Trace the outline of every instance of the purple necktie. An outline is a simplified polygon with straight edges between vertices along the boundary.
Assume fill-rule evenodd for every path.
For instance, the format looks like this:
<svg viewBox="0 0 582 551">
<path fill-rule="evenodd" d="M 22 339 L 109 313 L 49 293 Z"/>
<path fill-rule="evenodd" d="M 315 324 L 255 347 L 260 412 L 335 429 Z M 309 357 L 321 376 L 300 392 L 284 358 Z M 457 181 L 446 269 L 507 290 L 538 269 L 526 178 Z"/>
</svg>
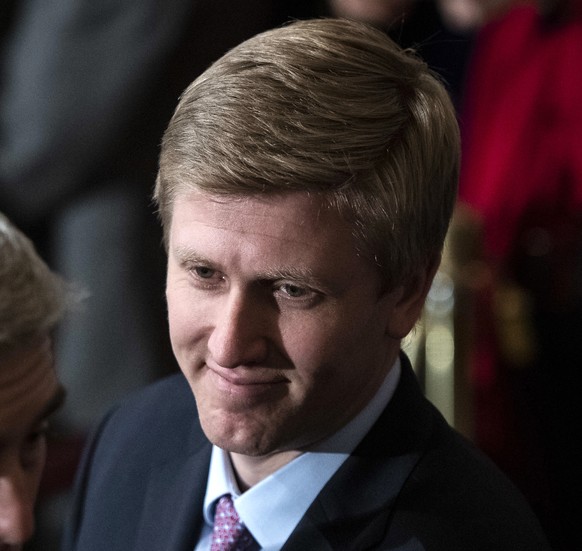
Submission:
<svg viewBox="0 0 582 551">
<path fill-rule="evenodd" d="M 215 512 L 211 547 L 211 551 L 243 551 L 259 549 L 258 545 L 250 533 L 242 523 L 235 509 L 230 495 L 224 495 L 218 501 Z"/>
</svg>

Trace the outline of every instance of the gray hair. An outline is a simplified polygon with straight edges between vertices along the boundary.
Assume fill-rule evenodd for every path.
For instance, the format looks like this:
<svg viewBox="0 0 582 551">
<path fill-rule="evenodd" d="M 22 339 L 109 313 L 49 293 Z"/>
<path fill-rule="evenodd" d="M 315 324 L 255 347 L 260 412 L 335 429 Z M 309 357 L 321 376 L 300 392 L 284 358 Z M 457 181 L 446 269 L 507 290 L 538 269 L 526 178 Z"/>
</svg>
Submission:
<svg viewBox="0 0 582 551">
<path fill-rule="evenodd" d="M 5 352 L 20 346 L 26 346 L 35 340 L 49 333 L 63 316 L 69 304 L 69 294 L 67 286 L 59 276 L 52 272 L 36 251 L 31 241 L 19 230 L 14 226 L 6 216 L 0 213 L 0 352 Z"/>
</svg>

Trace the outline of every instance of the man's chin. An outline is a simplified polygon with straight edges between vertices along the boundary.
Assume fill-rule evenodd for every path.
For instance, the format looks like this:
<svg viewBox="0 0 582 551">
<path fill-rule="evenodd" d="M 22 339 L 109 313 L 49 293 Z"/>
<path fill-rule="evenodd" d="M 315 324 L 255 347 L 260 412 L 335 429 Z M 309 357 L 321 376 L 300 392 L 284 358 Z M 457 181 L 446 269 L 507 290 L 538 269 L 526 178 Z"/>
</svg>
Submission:
<svg viewBox="0 0 582 551">
<path fill-rule="evenodd" d="M 255 457 L 257 458 L 267 456 L 277 452 L 276 447 L 270 446 L 264 443 L 252 440 L 241 442 L 238 439 L 224 438 L 209 439 L 212 443 L 218 447 L 230 453 L 247 456 L 248 457 Z"/>
<path fill-rule="evenodd" d="M 224 450 L 229 452 L 252 457 L 259 457 L 265 455 L 269 455 L 277 450 L 277 445 L 268 436 L 264 430 L 246 427 L 239 423 L 228 424 L 224 423 L 217 427 L 215 423 L 205 423 L 202 419 L 202 428 L 209 441 L 214 445 Z"/>
</svg>

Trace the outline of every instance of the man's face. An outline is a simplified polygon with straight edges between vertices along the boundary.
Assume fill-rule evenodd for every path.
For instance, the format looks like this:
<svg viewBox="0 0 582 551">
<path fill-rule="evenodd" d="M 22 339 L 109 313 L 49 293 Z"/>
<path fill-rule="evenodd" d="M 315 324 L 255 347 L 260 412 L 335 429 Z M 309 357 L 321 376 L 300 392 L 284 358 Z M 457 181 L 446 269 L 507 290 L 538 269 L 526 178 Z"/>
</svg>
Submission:
<svg viewBox="0 0 582 551">
<path fill-rule="evenodd" d="M 47 418 L 60 404 L 63 398 L 63 391 L 58 382 L 54 371 L 50 339 L 47 338 L 28 348 L 16 349 L 5 355 L 0 356 L 0 549 L 16 548 L 30 537 L 34 529 L 34 505 L 45 461 Z"/>
<path fill-rule="evenodd" d="M 203 429 L 213 443 L 232 452 L 254 456 L 301 449 L 332 434 L 358 413 L 374 395 L 398 353 L 399 341 L 386 336 L 387 320 L 396 313 L 399 292 L 380 294 L 381 284 L 378 268 L 358 254 L 348 225 L 334 212 L 323 208 L 320 200 L 300 192 L 262 198 L 216 198 L 200 193 L 178 197 L 174 206 L 169 243 L 167 290 L 171 341 L 177 360 L 195 395 Z"/>
</svg>

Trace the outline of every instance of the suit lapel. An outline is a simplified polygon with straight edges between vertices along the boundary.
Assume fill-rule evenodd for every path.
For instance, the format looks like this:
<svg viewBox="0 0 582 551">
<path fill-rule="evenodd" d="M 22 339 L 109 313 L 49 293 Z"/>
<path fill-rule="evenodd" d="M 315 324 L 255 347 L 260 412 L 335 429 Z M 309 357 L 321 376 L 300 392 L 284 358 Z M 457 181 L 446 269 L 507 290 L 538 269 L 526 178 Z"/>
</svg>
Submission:
<svg viewBox="0 0 582 551">
<path fill-rule="evenodd" d="M 326 551 L 336 549 L 346 549 L 347 543 L 350 550 L 373 549 L 385 538 L 394 504 L 402 487 L 422 455 L 427 446 L 432 424 L 432 409 L 423 396 L 407 359 L 402 356 L 402 375 L 397 389 L 391 401 L 371 430 L 354 452 L 331 479 L 310 507 L 284 547 L 283 551 L 297 551 L 308 548 L 314 551 Z"/>
<path fill-rule="evenodd" d="M 189 454 L 180 456 L 166 463 L 152 466 L 141 522 L 136 540 L 138 544 L 136 548 L 142 551 L 158 551 L 162 549 L 182 550 L 189 551 L 193 549 L 201 529 L 203 520 L 202 516 L 203 504 L 208 475 L 211 447 L 209 442 L 203 441 Z"/>
</svg>

